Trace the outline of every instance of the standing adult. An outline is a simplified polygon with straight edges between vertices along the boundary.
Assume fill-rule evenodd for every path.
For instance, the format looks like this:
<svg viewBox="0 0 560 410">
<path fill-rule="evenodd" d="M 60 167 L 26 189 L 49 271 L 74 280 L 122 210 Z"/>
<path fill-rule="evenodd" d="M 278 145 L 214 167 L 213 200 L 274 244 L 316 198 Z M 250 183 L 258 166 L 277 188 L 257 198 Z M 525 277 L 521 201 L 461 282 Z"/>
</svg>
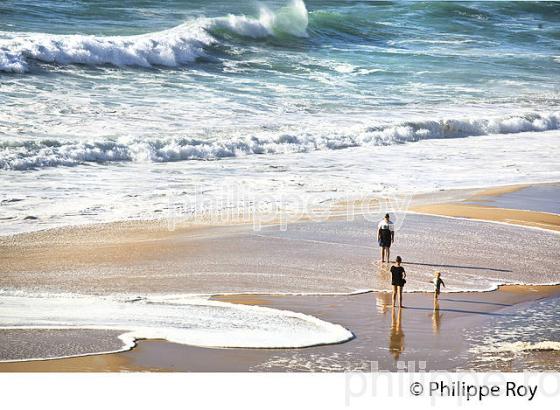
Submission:
<svg viewBox="0 0 560 410">
<path fill-rule="evenodd" d="M 379 222 L 377 232 L 377 237 L 378 243 L 381 248 L 381 262 L 383 263 L 386 261 L 388 264 L 390 261 L 390 247 L 394 240 L 394 224 L 390 219 L 390 215 L 387 213 L 382 221 Z"/>
</svg>

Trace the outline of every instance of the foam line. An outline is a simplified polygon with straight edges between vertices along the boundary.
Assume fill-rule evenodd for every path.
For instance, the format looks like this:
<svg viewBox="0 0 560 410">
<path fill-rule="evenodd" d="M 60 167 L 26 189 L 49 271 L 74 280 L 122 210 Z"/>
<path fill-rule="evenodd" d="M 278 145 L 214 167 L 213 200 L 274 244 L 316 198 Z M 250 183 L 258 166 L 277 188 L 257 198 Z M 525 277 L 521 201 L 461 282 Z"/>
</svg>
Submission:
<svg viewBox="0 0 560 410">
<path fill-rule="evenodd" d="M 137 339 L 162 339 L 181 344 L 217 348 L 297 348 L 344 342 L 353 338 L 353 334 L 342 326 L 300 313 L 263 307 L 235 304 L 185 296 L 135 298 L 101 297 L 78 295 L 28 295 L 3 291 L 0 295 L 0 329 L 28 329 L 32 328 L 53 329 L 102 329 L 123 331 L 123 348 L 131 348 Z"/>
<path fill-rule="evenodd" d="M 336 150 L 354 147 L 398 144 L 430 139 L 459 138 L 495 134 L 512 134 L 532 131 L 539 132 L 560 129 L 560 111 L 546 113 L 531 112 L 523 114 L 492 118 L 435 119 L 393 124 L 375 125 L 350 130 L 344 129 L 329 131 L 296 131 L 289 133 L 256 133 L 252 135 L 202 139 L 169 137 L 135 138 L 122 137 L 111 139 L 77 140 L 62 138 L 37 139 L 9 138 L 0 141 L 0 169 L 9 170 L 25 170 L 49 167 L 78 165 L 84 163 L 139 162 L 167 162 L 193 160 L 214 160 L 251 155 L 270 154 L 304 153 L 325 150 Z"/>
</svg>

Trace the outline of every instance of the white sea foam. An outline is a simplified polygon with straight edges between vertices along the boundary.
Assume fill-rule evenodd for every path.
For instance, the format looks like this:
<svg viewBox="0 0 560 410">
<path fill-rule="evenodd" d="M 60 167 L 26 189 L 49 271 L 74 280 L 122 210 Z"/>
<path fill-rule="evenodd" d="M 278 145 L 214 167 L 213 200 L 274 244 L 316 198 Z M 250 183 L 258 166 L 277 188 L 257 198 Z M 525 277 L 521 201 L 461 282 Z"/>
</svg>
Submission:
<svg viewBox="0 0 560 410">
<path fill-rule="evenodd" d="M 226 29 L 242 36 L 254 38 L 261 38 L 271 36 L 287 34 L 298 37 L 307 37 L 308 13 L 303 0 L 292 0 L 287 6 L 273 12 L 265 6 L 261 6 L 258 19 L 245 16 L 230 15 L 226 17 L 214 19 L 210 28 L 219 28 Z"/>
<path fill-rule="evenodd" d="M 39 140 L 7 138 L 0 142 L 0 169 L 9 170 L 23 170 L 59 166 L 69 166 L 90 162 L 109 162 L 132 161 L 167 162 L 187 160 L 209 160 L 258 154 L 302 153 L 323 150 L 332 150 L 371 145 L 388 145 L 429 139 L 456 138 L 494 134 L 511 134 L 532 131 L 536 132 L 560 129 L 560 111 L 551 113 L 531 113 L 494 118 L 477 118 L 430 120 L 424 120 L 366 127 L 361 126 L 350 129 L 332 129 L 306 130 L 290 132 L 266 132 L 258 130 L 252 135 L 239 135 L 217 138 L 133 138 L 123 137 L 112 139 L 79 140 L 54 138 Z"/>
<path fill-rule="evenodd" d="M 523 342 L 519 341 L 521 342 L 504 343 L 494 348 L 496 352 L 510 352 L 517 353 L 515 352 L 536 351 L 560 351 L 560 342 L 554 341 L 543 341 L 534 343 L 528 342 Z"/>
<path fill-rule="evenodd" d="M 495 369 L 496 361 L 507 363 L 509 369 L 515 371 L 529 368 L 536 371 L 557 370 L 557 363 L 544 359 L 551 354 L 557 354 L 560 350 L 559 328 L 555 325 L 560 299 L 553 296 L 532 302 L 520 304 L 505 308 L 492 317 L 486 326 L 479 328 L 470 328 L 465 330 L 465 338 L 472 347 L 469 349 L 470 355 L 470 367 L 482 371 Z M 545 352 L 549 353 L 543 356 Z"/>
<path fill-rule="evenodd" d="M 29 71 L 30 59 L 45 63 L 54 63 L 63 65 L 72 64 L 130 66 L 148 67 L 155 66 L 174 67 L 189 63 L 205 54 L 204 47 L 212 44 L 216 40 L 204 30 L 205 20 L 196 20 L 165 31 L 134 36 L 123 36 L 63 35 L 16 33 L 13 39 L 0 41 L 0 71 L 15 72 L 19 73 Z"/>
<path fill-rule="evenodd" d="M 122 339 L 125 345 L 130 347 L 135 339 L 160 338 L 177 343 L 209 347 L 274 348 L 302 347 L 343 342 L 352 338 L 352 333 L 339 325 L 329 323 L 308 315 L 282 310 L 261 307 L 232 304 L 193 297 L 99 297 L 79 295 L 31 295 L 11 294 L 5 291 L 0 294 L 0 328 L 57 328 L 112 329 L 123 331 Z"/>
<path fill-rule="evenodd" d="M 29 71 L 31 61 L 64 65 L 72 64 L 150 67 L 157 66 L 176 67 L 190 63 L 207 54 L 204 49 L 220 41 L 211 33 L 216 30 L 226 30 L 238 35 L 253 38 L 259 38 L 285 34 L 302 37 L 306 36 L 308 17 L 306 7 L 302 0 L 293 0 L 289 5 L 275 11 L 262 7 L 258 18 L 233 15 L 211 19 L 207 18 L 198 18 L 168 30 L 133 36 L 58 35 L 43 33 L 3 33 L 10 38 L 0 40 L 0 71 L 22 73 Z"/>
<path fill-rule="evenodd" d="M 468 350 L 472 353 L 487 355 L 493 353 L 516 353 L 531 352 L 554 351 L 560 351 L 560 342 L 548 340 L 542 340 L 544 341 L 534 342 L 519 341 L 513 342 L 499 342 L 495 341 L 484 345 L 474 347 Z M 487 360 L 495 360 L 497 356 L 491 356 L 491 355 L 485 358 Z"/>
</svg>

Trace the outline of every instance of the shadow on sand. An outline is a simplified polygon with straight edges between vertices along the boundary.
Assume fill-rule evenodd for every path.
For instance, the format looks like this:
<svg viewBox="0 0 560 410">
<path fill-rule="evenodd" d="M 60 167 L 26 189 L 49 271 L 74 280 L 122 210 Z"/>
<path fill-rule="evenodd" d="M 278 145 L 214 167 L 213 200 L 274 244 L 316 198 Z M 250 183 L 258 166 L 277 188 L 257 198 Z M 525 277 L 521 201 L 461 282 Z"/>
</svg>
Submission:
<svg viewBox="0 0 560 410">
<path fill-rule="evenodd" d="M 412 265 L 427 266 L 437 268 L 457 268 L 464 269 L 485 270 L 499 272 L 512 272 L 511 270 L 505 269 L 501 269 L 485 267 L 472 266 L 462 265 L 437 264 L 424 263 L 418 262 L 414 262 L 406 261 L 406 265 Z"/>
<path fill-rule="evenodd" d="M 484 305 L 501 306 L 505 307 L 514 306 L 511 304 L 498 303 L 490 302 L 477 301 L 458 299 L 451 299 L 441 298 L 438 300 L 443 301 L 454 302 L 461 303 L 465 303 L 480 304 Z"/>
<path fill-rule="evenodd" d="M 490 316 L 501 316 L 499 317 L 515 316 L 514 314 L 498 313 L 493 312 L 475 311 L 459 309 L 447 308 L 439 309 L 442 312 L 450 312 L 461 313 L 481 315 Z M 404 309 L 411 310 L 416 310 L 429 311 L 431 312 L 435 309 L 431 308 L 417 307 L 413 307 L 405 305 Z"/>
</svg>

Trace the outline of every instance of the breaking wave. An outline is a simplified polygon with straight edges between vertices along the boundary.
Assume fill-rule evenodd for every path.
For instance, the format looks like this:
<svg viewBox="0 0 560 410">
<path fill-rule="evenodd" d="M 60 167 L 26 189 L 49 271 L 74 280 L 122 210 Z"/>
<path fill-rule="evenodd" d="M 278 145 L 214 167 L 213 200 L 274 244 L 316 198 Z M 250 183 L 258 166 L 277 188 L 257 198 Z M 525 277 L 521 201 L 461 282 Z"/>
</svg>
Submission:
<svg viewBox="0 0 560 410">
<path fill-rule="evenodd" d="M 208 18 L 201 18 L 186 22 L 169 30 L 133 36 L 56 35 L 43 33 L 10 33 L 11 38 L 0 40 L 0 71 L 18 73 L 28 72 L 32 61 L 63 65 L 77 64 L 94 65 L 132 66 L 148 68 L 153 66 L 176 67 L 191 63 L 206 55 L 206 48 L 220 42 L 215 33 L 227 31 L 235 35 L 256 39 L 272 36 L 288 35 L 305 38 L 308 21 L 308 14 L 303 0 L 293 0 L 289 5 L 274 11 L 261 6 L 260 15 L 256 18 L 239 15 L 232 15 L 212 19 Z"/>
<path fill-rule="evenodd" d="M 511 134 L 531 131 L 536 132 L 560 129 L 560 111 L 545 114 L 533 113 L 496 118 L 428 120 L 402 123 L 390 125 L 379 125 L 357 129 L 328 131 L 322 130 L 315 133 L 309 131 L 293 132 L 264 133 L 260 131 L 250 135 L 202 139 L 189 137 L 179 138 L 130 138 L 126 137 L 98 140 L 56 139 L 20 139 L 10 138 L 0 141 L 0 169 L 9 170 L 25 170 L 61 166 L 71 166 L 88 163 L 127 162 L 166 162 L 188 160 L 213 160 L 250 155 L 269 154 L 302 153 L 323 150 L 332 150 L 371 145 L 387 145 L 441 138 L 458 138 L 494 134 Z"/>
</svg>

